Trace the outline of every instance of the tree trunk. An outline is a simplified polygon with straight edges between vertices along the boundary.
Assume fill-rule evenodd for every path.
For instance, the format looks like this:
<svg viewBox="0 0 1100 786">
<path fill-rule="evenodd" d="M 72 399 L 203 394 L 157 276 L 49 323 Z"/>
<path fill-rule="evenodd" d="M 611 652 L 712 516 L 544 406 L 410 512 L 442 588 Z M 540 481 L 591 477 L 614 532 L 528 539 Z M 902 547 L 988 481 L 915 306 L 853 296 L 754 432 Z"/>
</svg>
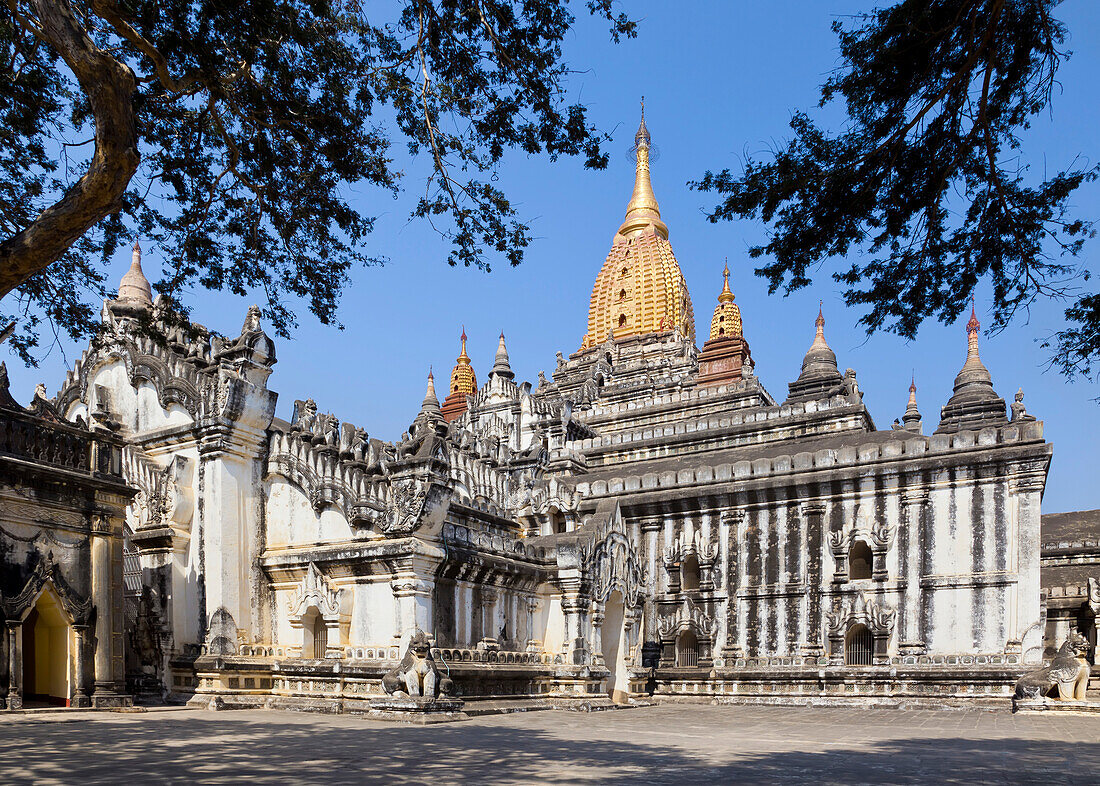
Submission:
<svg viewBox="0 0 1100 786">
<path fill-rule="evenodd" d="M 87 171 L 55 204 L 45 209 L 27 228 L 0 243 L 0 297 L 5 296 L 32 276 L 60 258 L 79 238 L 103 218 L 116 210 L 140 160 L 132 101 L 136 83 L 131 70 L 94 44 L 78 21 L 68 0 L 28 0 L 47 42 L 71 69 L 89 103 L 95 126 L 95 151 Z"/>
</svg>

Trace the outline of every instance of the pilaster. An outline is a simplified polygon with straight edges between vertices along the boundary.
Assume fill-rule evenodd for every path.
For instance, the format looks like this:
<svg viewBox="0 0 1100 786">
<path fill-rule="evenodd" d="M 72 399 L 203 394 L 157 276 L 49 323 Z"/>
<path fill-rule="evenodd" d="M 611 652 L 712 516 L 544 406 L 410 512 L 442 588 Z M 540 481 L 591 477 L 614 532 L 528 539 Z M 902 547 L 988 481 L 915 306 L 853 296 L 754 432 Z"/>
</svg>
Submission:
<svg viewBox="0 0 1100 786">
<path fill-rule="evenodd" d="M 823 588 L 822 575 L 822 566 L 824 555 L 824 524 L 825 505 L 817 501 L 801 505 L 801 517 L 805 527 L 806 555 L 807 615 L 804 640 L 799 646 L 801 654 L 812 657 L 820 657 L 824 654 L 823 637 L 824 621 L 821 600 L 821 593 Z"/>
<path fill-rule="evenodd" d="M 903 623 L 899 643 L 900 654 L 920 654 L 924 652 L 925 645 L 920 627 L 922 616 L 922 595 L 920 587 L 921 571 L 920 544 L 924 542 L 925 512 L 929 494 L 923 490 L 907 490 L 902 494 L 901 501 L 904 512 L 904 525 L 907 530 L 906 572 L 904 576 L 905 588 L 902 600 Z"/>
</svg>

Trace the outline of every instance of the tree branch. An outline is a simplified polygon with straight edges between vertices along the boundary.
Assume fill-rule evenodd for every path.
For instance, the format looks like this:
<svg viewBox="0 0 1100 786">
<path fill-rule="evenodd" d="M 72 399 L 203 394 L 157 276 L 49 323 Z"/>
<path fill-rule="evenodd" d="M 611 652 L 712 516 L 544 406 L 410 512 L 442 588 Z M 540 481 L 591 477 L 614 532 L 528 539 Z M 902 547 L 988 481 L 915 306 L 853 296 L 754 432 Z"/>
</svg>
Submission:
<svg viewBox="0 0 1100 786">
<path fill-rule="evenodd" d="M 130 69 L 95 45 L 79 23 L 68 0 L 27 0 L 38 19 L 42 38 L 63 60 L 76 78 L 88 102 L 95 125 L 95 150 L 86 172 L 55 204 L 42 211 L 29 226 L 0 243 L 0 298 L 58 259 L 83 235 L 103 218 L 118 208 L 122 197 L 140 162 L 132 99 L 136 84 Z"/>
<path fill-rule="evenodd" d="M 190 93 L 196 90 L 196 80 L 193 75 L 188 75 L 177 81 L 169 72 L 167 61 L 160 51 L 125 20 L 119 13 L 117 4 L 111 0 L 93 0 L 91 7 L 95 14 L 112 26 L 115 31 L 152 62 L 159 81 L 166 90 L 176 93 Z"/>
</svg>

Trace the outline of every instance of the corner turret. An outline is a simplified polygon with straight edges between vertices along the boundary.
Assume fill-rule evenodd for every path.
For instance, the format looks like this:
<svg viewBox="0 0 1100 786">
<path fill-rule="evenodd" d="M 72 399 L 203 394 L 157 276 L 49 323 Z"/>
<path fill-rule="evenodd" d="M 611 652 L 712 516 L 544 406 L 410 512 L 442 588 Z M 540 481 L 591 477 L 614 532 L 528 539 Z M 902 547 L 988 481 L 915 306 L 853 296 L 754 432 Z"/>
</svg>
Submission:
<svg viewBox="0 0 1100 786">
<path fill-rule="evenodd" d="M 990 426 L 1000 426 L 1008 423 L 1005 400 L 998 396 L 993 387 L 990 373 L 981 360 L 979 353 L 979 341 L 980 325 L 972 302 L 972 312 L 967 324 L 968 344 L 967 358 L 954 383 L 954 394 L 941 411 L 941 421 L 935 433 L 947 433 L 962 430 L 974 430 Z"/>
<path fill-rule="evenodd" d="M 505 342 L 505 336 L 501 331 L 498 347 L 496 352 L 494 365 L 490 373 L 490 378 L 499 377 L 510 380 L 514 379 L 514 373 L 510 367 L 509 358 Z"/>
<path fill-rule="evenodd" d="M 743 327 L 741 314 L 729 285 L 729 270 L 727 261 L 723 274 L 723 288 L 718 297 L 718 302 L 712 318 L 710 335 L 699 356 L 699 374 L 698 383 L 701 387 L 719 385 L 741 380 L 744 367 L 752 368 L 752 362 L 748 343 L 743 336 Z"/>
<path fill-rule="evenodd" d="M 816 328 L 815 338 L 803 359 L 801 373 L 795 382 L 789 383 L 789 394 L 785 403 L 803 402 L 828 397 L 839 390 L 844 380 L 838 368 L 836 355 L 826 342 L 824 335 L 825 320 L 822 309 L 819 304 L 819 312 L 815 322 Z"/>
<path fill-rule="evenodd" d="M 906 409 L 900 421 L 894 420 L 893 429 L 907 431 L 916 434 L 922 434 L 922 417 L 917 406 L 916 395 L 915 375 L 911 381 L 909 389 L 909 397 Z"/>
</svg>

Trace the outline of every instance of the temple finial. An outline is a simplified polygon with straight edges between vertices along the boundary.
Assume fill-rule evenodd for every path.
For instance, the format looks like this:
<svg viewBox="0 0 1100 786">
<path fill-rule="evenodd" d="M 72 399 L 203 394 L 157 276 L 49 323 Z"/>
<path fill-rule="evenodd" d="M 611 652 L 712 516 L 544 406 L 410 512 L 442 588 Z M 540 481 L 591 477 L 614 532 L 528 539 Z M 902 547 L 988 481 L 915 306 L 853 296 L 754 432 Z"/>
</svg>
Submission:
<svg viewBox="0 0 1100 786">
<path fill-rule="evenodd" d="M 624 221 L 617 232 L 621 236 L 630 236 L 640 231 L 647 230 L 668 239 L 667 226 L 661 221 L 659 206 L 653 191 L 650 176 L 651 137 L 646 125 L 644 114 L 644 98 L 643 111 L 635 138 L 634 150 L 636 161 L 635 183 Z"/>
<path fill-rule="evenodd" d="M 496 352 L 494 365 L 489 376 L 498 376 L 510 379 L 514 379 L 514 374 L 510 367 L 509 358 L 505 342 L 505 337 L 502 330 L 500 337 L 497 352 Z"/>
<path fill-rule="evenodd" d="M 730 288 L 729 283 L 729 277 L 728 258 L 727 256 L 723 273 L 723 288 L 718 298 L 721 303 L 730 302 L 734 301 L 735 297 Z"/>
<path fill-rule="evenodd" d="M 434 376 L 430 365 L 427 382 L 425 396 L 422 403 L 421 413 L 425 415 L 438 415 L 440 407 L 434 384 Z"/>
<path fill-rule="evenodd" d="M 647 146 L 652 141 L 645 122 L 644 105 L 644 96 L 641 97 L 641 114 L 639 127 L 635 137 L 635 145 L 638 146 L 644 141 Z"/>
<path fill-rule="evenodd" d="M 967 330 L 968 334 L 976 334 L 980 329 L 980 323 L 976 315 L 975 296 L 972 294 L 970 299 L 972 307 L 970 318 L 967 324 Z"/>
<path fill-rule="evenodd" d="M 904 429 L 916 433 L 922 433 L 922 417 L 919 411 L 916 399 L 915 370 L 914 370 L 909 388 L 909 397 L 906 409 L 901 419 Z"/>
<path fill-rule="evenodd" d="M 152 306 L 152 297 L 150 284 L 143 272 L 141 262 L 141 250 L 139 241 L 136 237 L 132 250 L 132 259 L 130 268 L 120 281 L 118 296 L 118 300 L 131 301 L 146 306 Z"/>
</svg>

